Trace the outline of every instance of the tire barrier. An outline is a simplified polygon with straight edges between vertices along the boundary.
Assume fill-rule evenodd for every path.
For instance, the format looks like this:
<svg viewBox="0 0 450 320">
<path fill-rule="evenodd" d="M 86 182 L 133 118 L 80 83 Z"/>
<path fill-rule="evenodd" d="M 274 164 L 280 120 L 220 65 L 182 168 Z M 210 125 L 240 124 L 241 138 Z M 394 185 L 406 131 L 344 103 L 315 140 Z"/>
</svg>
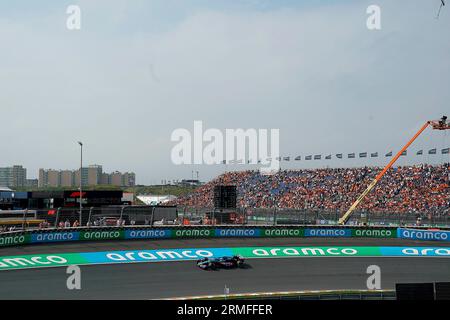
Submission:
<svg viewBox="0 0 450 320">
<path fill-rule="evenodd" d="M 433 241 L 450 241 L 450 231 L 443 230 L 383 227 L 328 227 L 322 226 L 318 227 L 310 226 L 275 226 L 259 227 L 249 226 L 245 227 L 225 226 L 216 227 L 206 226 L 188 226 L 182 227 L 163 226 L 159 227 L 109 227 L 54 229 L 7 232 L 0 235 L 0 247 L 22 245 L 27 244 L 84 241 L 115 240 L 150 239 L 204 238 L 255 238 L 322 237 L 335 238 L 339 237 L 354 238 L 394 238 Z"/>
</svg>

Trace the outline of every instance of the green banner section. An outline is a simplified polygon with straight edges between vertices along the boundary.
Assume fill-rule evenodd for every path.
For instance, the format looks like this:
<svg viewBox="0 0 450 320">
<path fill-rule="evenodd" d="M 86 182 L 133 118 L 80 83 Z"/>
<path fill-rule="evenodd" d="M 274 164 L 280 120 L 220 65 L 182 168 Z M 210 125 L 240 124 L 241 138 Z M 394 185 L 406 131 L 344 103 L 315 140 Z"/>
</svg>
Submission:
<svg viewBox="0 0 450 320">
<path fill-rule="evenodd" d="M 276 237 L 304 237 L 305 233 L 305 228 L 299 227 L 300 228 L 278 227 L 276 228 L 261 228 L 260 238 L 261 237 L 269 237 L 267 238 Z"/>
<path fill-rule="evenodd" d="M 397 236 L 397 228 L 375 228 L 371 229 L 351 229 L 351 235 L 352 237 L 361 238 L 367 237 L 368 238 L 396 238 Z"/>
<path fill-rule="evenodd" d="M 397 238 L 397 228 L 349 228 L 329 227 L 319 226 L 315 227 L 281 226 L 266 227 L 249 226 L 245 227 L 241 226 L 229 227 L 224 226 L 206 227 L 202 227 L 186 226 L 188 227 L 138 228 L 130 228 L 118 229 L 113 227 L 108 229 L 97 229 L 81 231 L 72 231 L 56 230 L 0 234 L 0 247 L 9 246 L 14 246 L 32 243 L 48 243 L 58 241 L 77 241 L 114 240 L 141 239 L 186 238 L 223 238 L 230 237 L 243 238 L 247 237 L 264 238 L 293 238 L 319 236 L 333 238 L 342 236 L 356 238 Z"/>
<path fill-rule="evenodd" d="M 31 235 L 29 234 L 21 234 L 19 235 L 4 235 L 0 236 L 0 247 L 7 246 L 12 246 L 24 244 L 27 244 L 31 242 Z"/>
<path fill-rule="evenodd" d="M 232 248 L 233 253 L 237 255 L 241 255 L 248 258 L 257 258 L 286 257 L 315 256 L 343 256 L 347 257 L 356 256 L 354 257 L 363 256 L 381 256 L 382 254 L 379 247 L 241 247 L 239 248 Z"/>
<path fill-rule="evenodd" d="M 214 228 L 194 228 L 188 227 L 186 228 L 172 229 L 171 232 L 171 238 L 209 238 L 214 237 L 216 236 Z"/>
<path fill-rule="evenodd" d="M 307 246 L 273 246 L 267 247 L 187 248 L 166 249 L 113 251 L 52 254 L 43 254 L 0 257 L 0 271 L 4 270 L 53 267 L 73 265 L 111 264 L 126 263 L 149 262 L 192 261 L 205 257 L 212 258 L 235 255 L 241 255 L 246 258 L 287 258 L 348 257 L 442 257 L 450 258 L 450 248 L 442 247 L 370 247 L 348 246 L 325 247 Z"/>
<path fill-rule="evenodd" d="M 105 240 L 120 239 L 124 239 L 124 232 L 126 231 L 120 230 L 101 230 L 97 231 L 84 231 L 80 232 L 80 240 Z"/>
<path fill-rule="evenodd" d="M 35 268 L 52 267 L 61 266 L 76 265 L 89 264 L 89 261 L 84 258 L 78 253 L 68 253 L 66 254 L 40 254 L 32 255 L 14 256 L 10 256 L 0 257 L 0 270 L 22 269 L 27 268 Z"/>
</svg>

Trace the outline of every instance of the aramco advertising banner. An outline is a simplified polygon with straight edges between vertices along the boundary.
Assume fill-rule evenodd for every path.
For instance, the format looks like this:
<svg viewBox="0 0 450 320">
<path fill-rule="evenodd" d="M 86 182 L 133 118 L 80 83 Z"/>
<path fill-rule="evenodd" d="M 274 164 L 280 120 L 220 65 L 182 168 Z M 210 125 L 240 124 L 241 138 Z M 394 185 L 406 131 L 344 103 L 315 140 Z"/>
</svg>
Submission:
<svg viewBox="0 0 450 320">
<path fill-rule="evenodd" d="M 160 262 L 183 261 L 193 261 L 203 258 L 216 258 L 226 256 L 240 255 L 249 260 L 248 262 L 251 266 L 251 259 L 302 258 L 323 258 L 380 257 L 450 257 L 450 247 L 361 247 L 355 246 L 337 247 L 297 247 L 239 247 L 217 248 L 199 248 L 144 250 L 114 251 L 49 254 L 21 255 L 17 256 L 0 256 L 0 271 L 4 270 L 53 267 L 75 265 L 115 264 L 128 263 Z"/>
<path fill-rule="evenodd" d="M 78 231 L 51 230 L 34 232 L 17 232 L 5 233 L 0 235 L 0 247 L 5 246 L 13 246 L 32 243 L 45 243 L 60 242 L 83 241 L 149 239 L 188 238 L 196 239 L 207 238 L 279 238 L 313 237 L 336 238 L 344 237 L 359 238 L 398 238 L 416 240 L 450 241 L 450 231 L 438 230 L 424 230 L 405 228 L 340 228 L 334 227 L 330 228 L 320 227 L 316 228 L 310 227 L 289 227 L 285 226 L 263 227 L 206 227 L 150 228 L 131 228 L 117 229 L 113 228 Z"/>
<path fill-rule="evenodd" d="M 427 230 L 412 229 L 406 228 L 397 228 L 397 237 L 403 239 L 419 240 L 434 241 L 450 241 L 450 231 L 438 230 L 429 229 Z"/>
</svg>

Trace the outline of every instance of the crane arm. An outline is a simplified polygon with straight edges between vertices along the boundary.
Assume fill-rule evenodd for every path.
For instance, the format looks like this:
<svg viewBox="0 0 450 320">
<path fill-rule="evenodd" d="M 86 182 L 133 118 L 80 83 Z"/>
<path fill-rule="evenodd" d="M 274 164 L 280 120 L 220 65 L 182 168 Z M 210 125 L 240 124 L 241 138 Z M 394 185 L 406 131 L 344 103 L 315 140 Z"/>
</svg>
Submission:
<svg viewBox="0 0 450 320">
<path fill-rule="evenodd" d="M 419 130 L 408 142 L 396 155 L 386 166 L 375 178 L 365 190 L 357 199 L 347 211 L 339 220 L 339 224 L 345 224 L 350 217 L 352 213 L 366 196 L 375 186 L 384 175 L 392 166 L 398 159 L 401 155 L 416 139 L 428 126 L 433 124 L 431 121 L 427 121 Z"/>
</svg>

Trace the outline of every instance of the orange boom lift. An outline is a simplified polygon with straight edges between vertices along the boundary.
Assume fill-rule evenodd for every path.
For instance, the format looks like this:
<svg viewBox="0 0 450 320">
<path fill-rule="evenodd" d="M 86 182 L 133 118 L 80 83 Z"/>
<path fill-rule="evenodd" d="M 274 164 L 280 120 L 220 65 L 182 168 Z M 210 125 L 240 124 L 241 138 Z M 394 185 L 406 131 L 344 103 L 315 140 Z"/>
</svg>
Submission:
<svg viewBox="0 0 450 320">
<path fill-rule="evenodd" d="M 401 155 L 416 139 L 429 125 L 435 130 L 450 130 L 450 124 L 447 120 L 447 116 L 443 116 L 440 120 L 428 121 L 422 126 L 419 130 L 408 142 L 396 155 L 389 163 L 375 178 L 370 184 L 367 188 L 357 199 L 347 211 L 339 220 L 339 224 L 344 225 L 348 220 L 353 212 L 365 197 L 375 186 L 384 175 L 392 166 L 398 159 Z"/>
</svg>

